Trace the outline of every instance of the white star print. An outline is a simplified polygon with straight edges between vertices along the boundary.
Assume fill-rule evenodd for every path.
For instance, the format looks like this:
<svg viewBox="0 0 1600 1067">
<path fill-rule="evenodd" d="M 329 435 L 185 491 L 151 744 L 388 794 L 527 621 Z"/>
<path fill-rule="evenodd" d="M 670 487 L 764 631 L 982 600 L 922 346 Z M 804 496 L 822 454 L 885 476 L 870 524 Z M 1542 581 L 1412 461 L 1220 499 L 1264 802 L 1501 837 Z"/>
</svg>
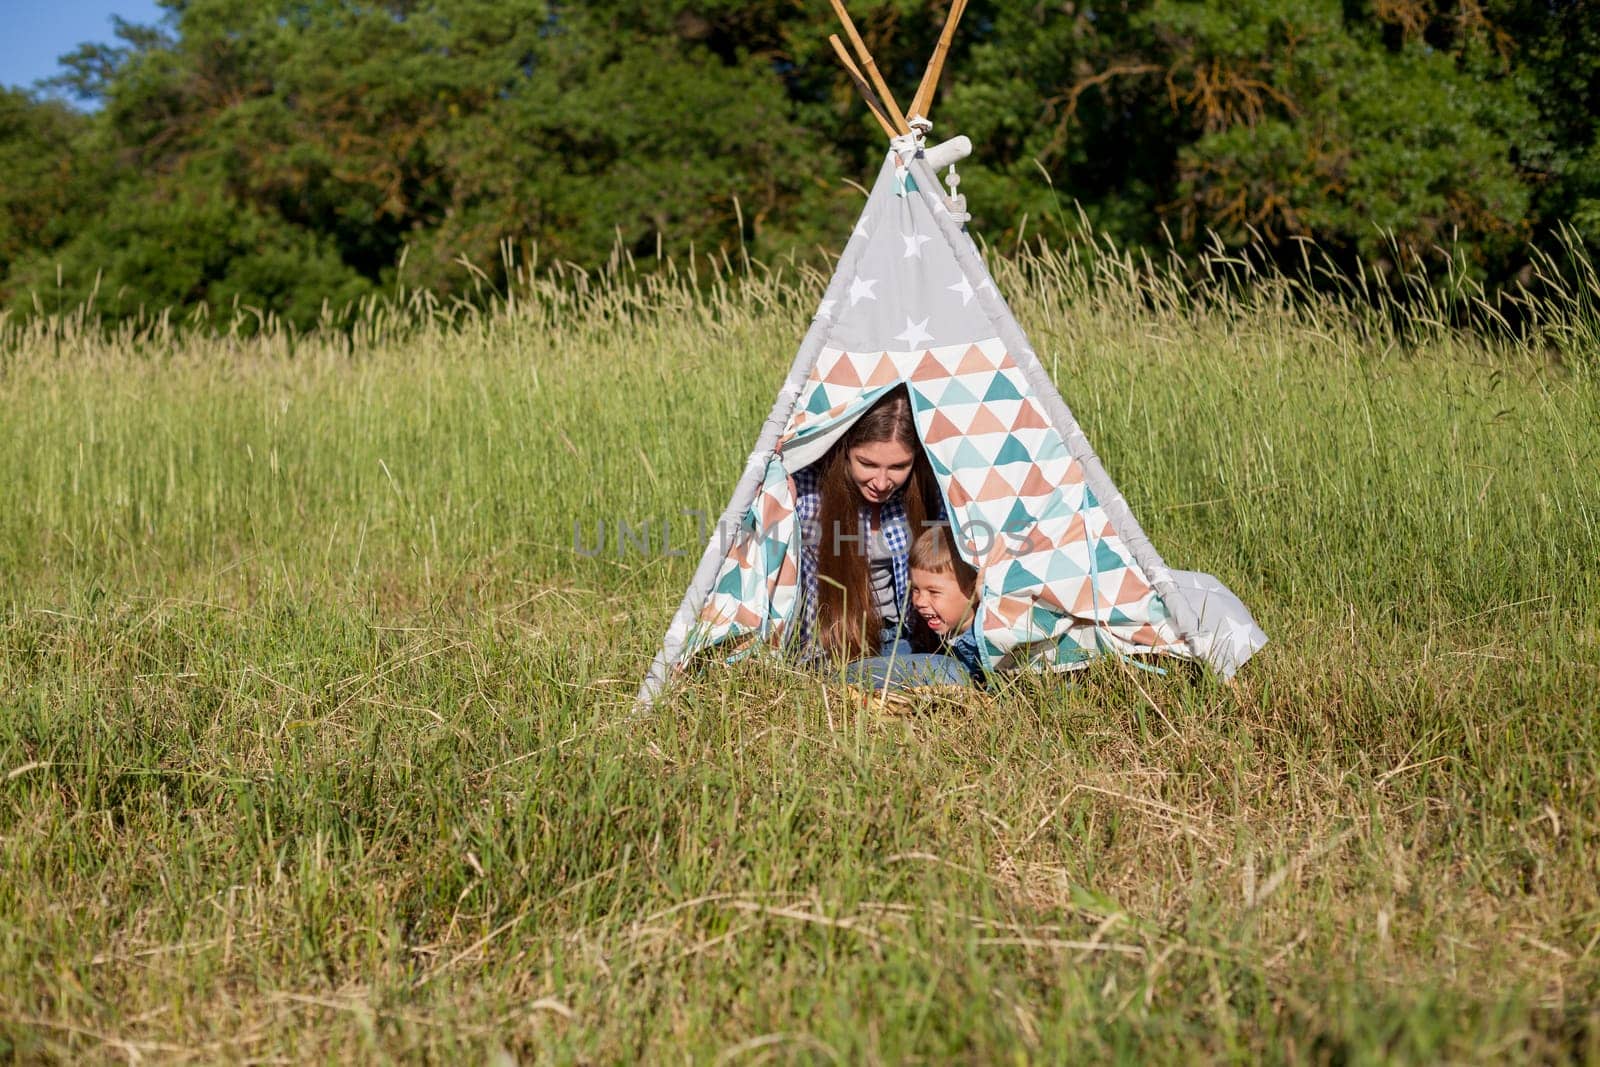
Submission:
<svg viewBox="0 0 1600 1067">
<path fill-rule="evenodd" d="M 905 245 L 904 258 L 920 258 L 922 245 L 932 238 L 922 234 L 907 234 L 902 236 Z"/>
<path fill-rule="evenodd" d="M 957 283 L 947 287 L 948 290 L 959 294 L 962 298 L 962 307 L 967 306 L 974 295 L 974 291 L 970 283 L 967 278 L 963 277 Z"/>
<path fill-rule="evenodd" d="M 919 322 L 914 322 L 907 316 L 906 323 L 906 328 L 902 333 L 895 335 L 895 339 L 905 341 L 909 347 L 913 349 L 921 347 L 923 343 L 932 339 L 932 335 L 927 332 L 925 328 L 929 320 L 925 318 Z"/>
<path fill-rule="evenodd" d="M 877 298 L 873 290 L 877 279 L 865 279 L 858 276 L 852 280 L 850 288 L 850 301 L 852 308 L 862 299 L 876 300 Z"/>
<path fill-rule="evenodd" d="M 863 238 L 867 238 L 871 235 L 865 228 L 863 223 L 858 221 L 853 231 L 853 235 Z"/>
<path fill-rule="evenodd" d="M 831 315 L 836 301 L 831 299 L 822 301 L 819 306 L 817 314 L 819 317 Z"/>
</svg>

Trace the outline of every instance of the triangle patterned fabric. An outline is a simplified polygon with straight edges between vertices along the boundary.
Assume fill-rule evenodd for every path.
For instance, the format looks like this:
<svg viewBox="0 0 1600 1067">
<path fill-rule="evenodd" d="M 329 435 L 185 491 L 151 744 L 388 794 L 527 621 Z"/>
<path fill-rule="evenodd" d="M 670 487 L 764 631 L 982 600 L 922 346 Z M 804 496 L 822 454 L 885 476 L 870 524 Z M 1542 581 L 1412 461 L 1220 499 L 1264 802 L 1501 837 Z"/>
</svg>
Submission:
<svg viewBox="0 0 1600 1067">
<path fill-rule="evenodd" d="M 1025 661 L 1047 664 L 1078 663 L 1103 650 L 1131 653 L 1170 652 L 1183 647 L 1167 610 L 1084 482 L 1083 471 L 1036 402 L 1026 396 L 1027 382 L 997 338 L 929 349 L 857 353 L 823 350 L 743 527 L 735 537 L 702 615 L 698 648 L 754 633 L 777 641 L 794 612 L 799 544 L 792 485 L 782 457 L 808 440 L 831 440 L 896 384 L 909 384 L 917 428 L 935 470 L 962 553 L 982 573 L 982 593 L 978 624 L 985 661 L 991 667 Z M 821 395 L 833 398 L 827 405 L 812 402 Z"/>
</svg>

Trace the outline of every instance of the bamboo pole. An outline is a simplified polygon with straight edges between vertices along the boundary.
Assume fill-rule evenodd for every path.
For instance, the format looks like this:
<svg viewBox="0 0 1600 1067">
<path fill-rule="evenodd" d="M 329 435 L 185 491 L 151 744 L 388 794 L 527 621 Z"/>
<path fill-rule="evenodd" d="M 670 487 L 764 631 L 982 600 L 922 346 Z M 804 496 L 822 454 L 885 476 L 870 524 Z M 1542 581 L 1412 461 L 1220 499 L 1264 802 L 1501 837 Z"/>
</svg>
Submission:
<svg viewBox="0 0 1600 1067">
<path fill-rule="evenodd" d="M 830 0 L 836 14 L 840 20 L 861 65 L 877 94 L 887 108 L 895 129 L 901 134 L 909 133 L 910 129 L 902 112 L 889 91 L 873 59 L 862 40 L 841 0 Z"/>
<path fill-rule="evenodd" d="M 966 8 L 966 0 L 952 0 L 943 29 L 912 103 L 910 115 L 928 118 L 931 104 L 956 27 Z"/>
<path fill-rule="evenodd" d="M 829 35 L 829 41 L 855 86 L 867 104 L 870 112 L 883 130 L 886 136 L 892 139 L 897 135 L 883 111 L 883 106 L 844 47 L 838 35 Z"/>
</svg>

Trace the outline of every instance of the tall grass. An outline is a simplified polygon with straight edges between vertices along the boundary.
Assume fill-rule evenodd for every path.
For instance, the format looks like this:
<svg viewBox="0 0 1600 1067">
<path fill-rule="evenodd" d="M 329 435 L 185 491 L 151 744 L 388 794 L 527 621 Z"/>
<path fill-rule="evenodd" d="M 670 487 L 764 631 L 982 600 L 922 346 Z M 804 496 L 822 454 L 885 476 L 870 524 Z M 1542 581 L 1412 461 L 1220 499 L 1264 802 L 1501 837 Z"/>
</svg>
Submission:
<svg viewBox="0 0 1600 1067">
<path fill-rule="evenodd" d="M 297 335 L 248 312 L 210 337 L 162 319 L 103 336 L 82 317 L 0 321 L 0 1059 L 39 1060 L 657 1059 L 850 1061 L 1255 1059 L 1327 1062 L 1600 1059 L 1600 727 L 1600 493 L 1593 277 L 1496 324 L 1465 283 L 1432 312 L 1314 286 L 1221 253 L 1181 268 L 1082 243 L 996 264 L 1002 290 L 1168 562 L 1217 573 L 1249 603 L 1274 641 L 1232 685 L 1097 666 L 1071 687 L 1025 679 L 989 704 L 894 718 L 816 682 L 754 666 L 693 681 L 645 717 L 630 698 L 698 555 L 687 510 L 720 508 L 820 291 L 815 273 L 702 260 L 665 271 L 525 271 L 477 308 L 404 292 L 358 309 L 351 329 Z M 650 526 L 651 553 L 618 547 L 618 523 Z M 661 551 L 665 523 L 686 557 Z"/>
</svg>

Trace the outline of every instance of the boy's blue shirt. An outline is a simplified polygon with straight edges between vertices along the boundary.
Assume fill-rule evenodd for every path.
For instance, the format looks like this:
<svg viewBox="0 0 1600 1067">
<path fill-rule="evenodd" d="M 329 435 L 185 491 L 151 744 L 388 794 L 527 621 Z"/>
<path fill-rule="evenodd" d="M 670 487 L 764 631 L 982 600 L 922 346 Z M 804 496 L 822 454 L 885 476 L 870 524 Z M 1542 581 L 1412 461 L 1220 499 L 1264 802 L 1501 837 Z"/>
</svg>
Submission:
<svg viewBox="0 0 1600 1067">
<path fill-rule="evenodd" d="M 956 638 L 945 643 L 945 649 L 951 656 L 959 661 L 972 677 L 974 684 L 981 686 L 985 683 L 986 677 L 981 658 L 975 619 L 974 624 Z"/>
</svg>

